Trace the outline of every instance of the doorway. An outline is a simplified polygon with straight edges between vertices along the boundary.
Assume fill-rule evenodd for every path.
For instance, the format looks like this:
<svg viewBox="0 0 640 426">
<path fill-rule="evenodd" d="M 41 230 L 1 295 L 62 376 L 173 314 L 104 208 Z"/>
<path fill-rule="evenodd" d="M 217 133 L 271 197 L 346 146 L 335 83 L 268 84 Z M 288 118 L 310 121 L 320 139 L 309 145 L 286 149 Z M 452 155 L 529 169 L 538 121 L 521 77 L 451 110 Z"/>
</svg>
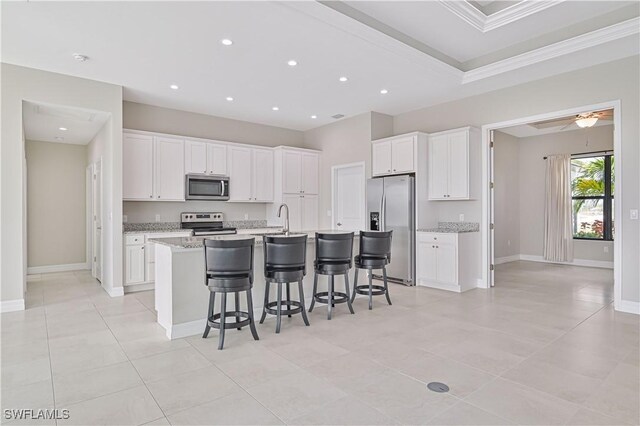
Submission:
<svg viewBox="0 0 640 426">
<path fill-rule="evenodd" d="M 102 160 L 101 158 L 91 165 L 92 171 L 92 192 L 91 202 L 92 210 L 90 218 L 92 232 L 91 233 L 92 239 L 91 268 L 93 277 L 102 283 L 102 267 L 103 263 L 102 248 L 103 234 L 102 219 L 102 208 L 101 203 L 103 190 L 102 185 Z"/>
<path fill-rule="evenodd" d="M 512 240 L 503 238 L 501 226 L 505 226 L 505 220 L 501 220 L 500 216 L 505 217 L 504 202 L 497 204 L 497 200 L 507 184 L 504 176 L 496 175 L 496 152 L 501 134 L 532 128 L 543 133 L 553 133 L 553 126 L 557 127 L 557 135 L 587 131 L 595 124 L 578 127 L 575 122 L 582 114 L 597 113 L 601 119 L 599 125 L 609 125 L 610 137 L 610 147 L 599 145 L 589 141 L 588 133 L 583 133 L 585 141 L 584 146 L 564 147 L 571 152 L 561 152 L 562 148 L 550 149 L 549 154 L 561 153 L 572 154 L 572 170 L 577 162 L 602 161 L 603 164 L 610 163 L 613 152 L 620 152 L 620 104 L 618 100 L 606 103 L 581 107 L 487 125 L 483 126 L 483 227 L 482 231 L 483 247 L 483 281 L 486 287 L 492 287 L 495 283 L 496 265 L 515 260 L 546 262 L 540 254 L 507 252 Z M 574 241 L 583 248 L 593 243 L 584 244 L 581 237 L 597 238 L 613 246 L 613 254 L 620 253 L 622 230 L 620 197 L 612 197 L 611 205 L 608 209 L 604 206 L 603 217 L 596 221 L 582 219 L 577 224 L 576 217 L 585 218 L 585 212 L 574 211 Z M 605 260 L 590 260 L 578 259 L 583 251 L 577 253 L 577 260 L 570 263 L 572 266 L 613 267 L 613 290 L 616 308 L 621 297 L 621 256 L 614 256 L 611 263 Z M 528 163 L 528 169 L 544 167 L 544 156 L 533 155 L 522 159 Z M 519 188 L 520 206 L 530 211 L 539 210 L 544 214 L 539 205 L 527 205 L 521 201 L 529 196 Z M 609 168 L 611 179 L 619 181 L 621 170 L 621 158 L 616 158 L 615 168 Z M 601 224 L 608 219 L 611 227 L 616 223 L 615 236 L 611 242 L 611 235 L 612 229 L 606 231 Z M 580 201 L 576 197 L 575 189 L 572 189 L 572 207 L 579 207 Z M 538 234 L 536 244 L 541 245 L 542 236 Z M 519 251 L 532 251 L 521 246 Z M 544 268 L 542 264 L 533 269 Z M 567 137 L 558 137 L 558 142 Z M 520 223 L 521 230 L 527 228 Z M 519 245 L 527 244 L 518 240 Z M 545 185 L 543 175 L 541 185 Z"/>
<path fill-rule="evenodd" d="M 353 163 L 333 166 L 331 175 L 332 181 L 332 229 L 355 231 L 366 229 L 366 181 L 365 162 Z"/>
</svg>

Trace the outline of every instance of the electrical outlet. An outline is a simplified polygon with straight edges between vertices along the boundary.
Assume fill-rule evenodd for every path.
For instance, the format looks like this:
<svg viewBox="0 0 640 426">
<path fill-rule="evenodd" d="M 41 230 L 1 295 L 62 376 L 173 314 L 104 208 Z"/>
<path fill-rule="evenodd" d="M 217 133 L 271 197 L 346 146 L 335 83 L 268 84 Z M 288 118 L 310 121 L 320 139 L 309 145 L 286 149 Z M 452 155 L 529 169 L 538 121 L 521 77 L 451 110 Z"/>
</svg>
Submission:
<svg viewBox="0 0 640 426">
<path fill-rule="evenodd" d="M 160 214 L 156 214 L 155 216 L 155 220 L 156 222 L 160 222 L 161 220 Z"/>
<path fill-rule="evenodd" d="M 511 240 L 508 240 L 507 243 L 508 246 L 511 246 Z"/>
<path fill-rule="evenodd" d="M 327 210 L 327 216 L 330 217 L 332 216 L 332 214 L 331 210 Z"/>
<path fill-rule="evenodd" d="M 127 223 L 128 221 L 128 217 L 127 215 L 123 215 L 123 223 Z"/>
<path fill-rule="evenodd" d="M 633 220 L 638 220 L 638 211 L 637 209 L 633 209 L 631 210 L 630 211 L 630 219 Z"/>
<path fill-rule="evenodd" d="M 459 221 L 463 222 L 465 219 L 465 215 L 463 214 L 459 214 Z"/>
<path fill-rule="evenodd" d="M 250 214 L 246 213 L 244 215 L 244 220 L 248 220 L 249 219 L 249 215 Z"/>
<path fill-rule="evenodd" d="M 603 248 L 605 253 L 609 253 L 609 246 L 604 246 L 604 248 Z"/>
</svg>

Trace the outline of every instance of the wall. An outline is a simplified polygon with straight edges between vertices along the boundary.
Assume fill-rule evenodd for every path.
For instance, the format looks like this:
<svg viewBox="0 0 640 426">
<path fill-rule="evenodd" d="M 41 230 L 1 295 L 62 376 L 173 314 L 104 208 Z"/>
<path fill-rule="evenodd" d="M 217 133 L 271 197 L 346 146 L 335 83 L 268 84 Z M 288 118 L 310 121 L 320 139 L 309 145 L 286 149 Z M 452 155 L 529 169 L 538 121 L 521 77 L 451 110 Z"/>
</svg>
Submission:
<svg viewBox="0 0 640 426">
<path fill-rule="evenodd" d="M 364 161 L 367 177 L 371 176 L 371 140 L 381 138 L 392 134 L 392 119 L 384 114 L 374 113 L 366 113 L 343 119 L 339 121 L 304 132 L 305 145 L 307 148 L 321 150 L 320 175 L 319 224 L 319 229 L 332 229 L 332 221 L 330 216 L 331 206 L 331 167 L 338 165 Z"/>
<path fill-rule="evenodd" d="M 639 220 L 630 220 L 629 209 L 638 209 L 640 204 L 640 121 L 640 106 L 639 56 L 628 58 L 520 85 L 398 115 L 394 119 L 394 133 L 399 134 L 417 130 L 432 132 L 469 125 L 478 126 L 515 119 L 614 100 L 621 100 L 621 152 L 617 153 L 618 159 L 624 162 L 619 186 L 622 205 L 622 214 L 624 233 L 622 240 L 622 251 L 618 257 L 621 262 L 622 301 L 634 304 L 640 302 L 640 228 Z M 482 212 L 481 199 L 473 201 L 441 203 L 441 219 L 455 220 L 459 213 L 464 213 L 467 220 L 480 221 Z M 474 160 L 481 163 L 481 157 Z"/>
<path fill-rule="evenodd" d="M 127 201 L 123 203 L 123 214 L 127 216 L 127 221 L 131 223 L 156 222 L 156 215 L 160 215 L 160 222 L 179 222 L 181 212 L 223 212 L 226 220 L 245 220 L 245 214 L 248 215 L 247 219 L 254 220 L 261 220 L 266 218 L 266 204 L 262 203 L 235 203 L 216 201 L 197 201 L 175 202 L 131 202 Z"/>
<path fill-rule="evenodd" d="M 122 145 L 121 141 L 122 121 L 122 87 L 116 85 L 2 63 L 1 70 L 2 121 L 0 155 L 1 191 L 1 248 L 0 285 L 3 310 L 23 308 L 26 277 L 26 240 L 24 236 L 26 229 L 26 210 L 24 203 L 25 168 L 22 114 L 22 100 L 91 109 L 111 113 L 112 117 L 111 123 L 112 137 L 104 150 L 105 208 L 108 213 L 105 218 L 105 259 L 103 285 L 109 292 L 122 287 L 122 222 L 121 218 L 122 180 Z"/>
<path fill-rule="evenodd" d="M 33 141 L 27 140 L 26 145 L 27 175 L 27 229 L 28 267 L 86 263 L 86 156 L 87 146 Z"/>
<path fill-rule="evenodd" d="M 494 250 L 495 258 L 499 258 L 520 255 L 520 198 L 519 175 L 520 160 L 519 151 L 519 139 L 508 134 L 497 131 L 494 134 L 494 198 L 494 230 Z"/>
</svg>

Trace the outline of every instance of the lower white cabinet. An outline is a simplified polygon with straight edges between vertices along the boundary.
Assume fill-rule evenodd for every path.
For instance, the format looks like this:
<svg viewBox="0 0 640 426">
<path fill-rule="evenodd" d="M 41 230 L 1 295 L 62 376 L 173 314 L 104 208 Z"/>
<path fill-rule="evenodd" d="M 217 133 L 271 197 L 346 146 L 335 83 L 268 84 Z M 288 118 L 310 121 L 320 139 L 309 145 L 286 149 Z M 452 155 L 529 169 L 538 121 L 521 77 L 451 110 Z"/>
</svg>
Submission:
<svg viewBox="0 0 640 426">
<path fill-rule="evenodd" d="M 418 285 L 459 292 L 465 291 L 477 287 L 478 277 L 477 257 L 479 258 L 479 232 L 461 233 L 445 233 L 417 232 L 417 281 Z"/>
</svg>

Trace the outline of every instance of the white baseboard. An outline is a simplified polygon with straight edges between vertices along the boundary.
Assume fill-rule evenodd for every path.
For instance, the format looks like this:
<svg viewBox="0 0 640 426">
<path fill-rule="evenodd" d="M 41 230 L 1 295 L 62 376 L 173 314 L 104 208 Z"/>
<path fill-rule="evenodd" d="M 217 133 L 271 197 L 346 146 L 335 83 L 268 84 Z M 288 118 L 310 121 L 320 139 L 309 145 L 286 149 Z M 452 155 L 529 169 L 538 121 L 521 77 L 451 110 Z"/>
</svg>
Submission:
<svg viewBox="0 0 640 426">
<path fill-rule="evenodd" d="M 106 292 L 112 297 L 115 297 L 124 296 L 124 291 L 123 287 L 109 288 L 103 287 Z"/>
<path fill-rule="evenodd" d="M 5 313 L 25 310 L 25 299 L 16 299 L 14 300 L 0 301 L 0 313 Z"/>
<path fill-rule="evenodd" d="M 494 263 L 497 265 L 511 262 L 521 260 L 521 256 L 520 254 L 516 254 L 516 255 L 507 256 L 503 257 L 495 258 Z"/>
<path fill-rule="evenodd" d="M 640 302 L 630 301 L 626 300 L 622 300 L 618 303 L 614 303 L 614 307 L 616 311 L 640 315 Z"/>
<path fill-rule="evenodd" d="M 155 282 L 151 282 L 149 283 L 145 283 L 133 285 L 126 285 L 123 287 L 124 291 L 125 294 L 137 292 L 142 291 L 154 290 L 155 286 Z"/>
<path fill-rule="evenodd" d="M 556 264 L 575 266 L 591 267 L 598 268 L 613 269 L 614 267 L 613 262 L 605 261 L 601 261 L 582 259 L 576 259 L 572 262 L 561 262 L 549 261 L 540 256 L 519 254 L 519 260 L 538 262 Z"/>
<path fill-rule="evenodd" d="M 90 263 L 76 263 L 74 264 L 48 265 L 44 266 L 28 267 L 27 270 L 27 274 L 37 274 L 58 272 L 62 272 L 84 270 L 90 270 L 91 268 Z"/>
</svg>

